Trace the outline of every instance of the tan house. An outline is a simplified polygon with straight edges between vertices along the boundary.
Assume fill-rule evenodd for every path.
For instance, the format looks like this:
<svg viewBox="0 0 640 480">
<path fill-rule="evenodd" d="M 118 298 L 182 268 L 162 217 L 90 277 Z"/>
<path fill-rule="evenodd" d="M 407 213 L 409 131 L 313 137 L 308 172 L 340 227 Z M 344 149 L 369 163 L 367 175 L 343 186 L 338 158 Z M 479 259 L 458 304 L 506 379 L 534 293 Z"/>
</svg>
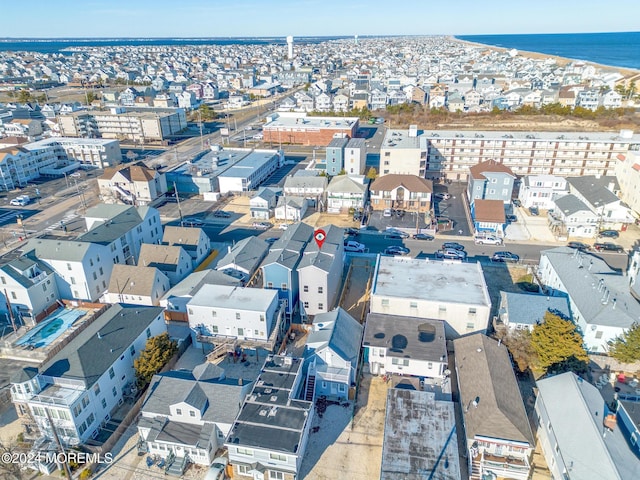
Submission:
<svg viewBox="0 0 640 480">
<path fill-rule="evenodd" d="M 147 244 L 142 244 L 140 250 L 138 265 L 148 267 L 156 267 L 168 277 L 172 286 L 178 283 L 193 271 L 193 265 L 191 257 L 182 247 L 178 246 Z"/>
<path fill-rule="evenodd" d="M 15 136 L 34 137 L 42 134 L 43 132 L 42 122 L 40 120 L 32 119 L 14 119 L 4 125 L 4 132 L 6 136 Z"/>
<path fill-rule="evenodd" d="M 411 211 L 426 212 L 430 211 L 431 198 L 433 191 L 433 185 L 432 181 L 414 175 L 390 174 L 378 178 L 371 184 L 370 189 L 371 206 L 375 210 L 383 210 L 393 208 Z"/>
<path fill-rule="evenodd" d="M 132 304 L 152 306 L 158 306 L 161 299 L 170 288 L 170 282 L 168 277 L 155 267 L 149 267 L 130 265 L 116 264 L 113 268 L 110 279 L 108 290 L 104 296 L 105 303 L 117 303 Z"/>
<path fill-rule="evenodd" d="M 165 175 L 153 169 L 148 168 L 141 161 L 133 164 L 119 166 L 105 169 L 103 175 L 98 178 L 98 184 L 102 198 L 105 203 L 123 203 L 133 205 L 143 206 L 164 195 L 167 191 L 167 187 Z"/>
<path fill-rule="evenodd" d="M 180 246 L 191 256 L 194 269 L 208 256 L 211 251 L 210 239 L 206 233 L 200 228 L 172 226 L 165 226 L 162 243 L 168 245 Z"/>
</svg>

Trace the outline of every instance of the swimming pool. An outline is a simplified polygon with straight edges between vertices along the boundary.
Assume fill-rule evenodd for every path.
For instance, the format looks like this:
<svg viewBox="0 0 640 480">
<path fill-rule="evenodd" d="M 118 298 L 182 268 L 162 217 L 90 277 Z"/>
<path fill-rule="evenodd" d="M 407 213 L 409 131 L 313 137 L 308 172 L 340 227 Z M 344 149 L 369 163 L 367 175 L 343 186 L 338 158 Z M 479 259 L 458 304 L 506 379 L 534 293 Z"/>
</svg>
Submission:
<svg viewBox="0 0 640 480">
<path fill-rule="evenodd" d="M 75 310 L 58 310 L 53 314 L 16 341 L 15 346 L 29 346 L 36 348 L 47 346 L 53 342 L 57 338 L 79 318 L 85 315 L 86 311 L 73 309 Z"/>
</svg>

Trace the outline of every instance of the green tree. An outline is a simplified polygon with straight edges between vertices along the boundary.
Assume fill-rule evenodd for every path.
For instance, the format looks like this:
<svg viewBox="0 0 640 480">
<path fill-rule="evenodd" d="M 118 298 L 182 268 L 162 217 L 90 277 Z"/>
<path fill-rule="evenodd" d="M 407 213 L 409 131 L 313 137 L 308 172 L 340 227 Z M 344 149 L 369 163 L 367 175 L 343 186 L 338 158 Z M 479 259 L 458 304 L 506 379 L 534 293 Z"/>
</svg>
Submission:
<svg viewBox="0 0 640 480">
<path fill-rule="evenodd" d="M 134 365 L 138 386 L 143 389 L 149 384 L 153 376 L 161 370 L 177 351 L 177 343 L 169 338 L 168 332 L 148 339 L 144 349 L 141 353 L 139 358 L 134 361 Z"/>
<path fill-rule="evenodd" d="M 610 355 L 621 362 L 626 363 L 632 363 L 640 360 L 640 323 L 634 323 L 627 331 L 610 342 Z"/>
<path fill-rule="evenodd" d="M 23 103 L 27 103 L 32 101 L 33 97 L 31 93 L 27 90 L 20 90 L 20 91 L 17 98 L 18 102 Z"/>
<path fill-rule="evenodd" d="M 538 359 L 537 366 L 546 372 L 553 371 L 558 373 L 566 371 L 584 372 L 588 364 L 588 356 L 583 346 L 583 340 L 574 323 L 548 311 L 544 318 L 544 322 L 535 326 L 531 335 L 531 345 Z"/>
<path fill-rule="evenodd" d="M 86 93 L 86 97 L 87 105 L 90 105 L 93 101 L 97 99 L 97 97 L 95 93 L 90 91 Z"/>
<path fill-rule="evenodd" d="M 202 104 L 201 104 L 198 110 L 200 113 L 203 122 L 204 121 L 208 121 L 212 120 L 216 118 L 216 114 L 214 110 L 208 105 L 204 103 Z"/>
<path fill-rule="evenodd" d="M 366 178 L 371 180 L 375 180 L 378 176 L 378 173 L 375 167 L 370 167 L 367 172 L 366 174 Z"/>
</svg>

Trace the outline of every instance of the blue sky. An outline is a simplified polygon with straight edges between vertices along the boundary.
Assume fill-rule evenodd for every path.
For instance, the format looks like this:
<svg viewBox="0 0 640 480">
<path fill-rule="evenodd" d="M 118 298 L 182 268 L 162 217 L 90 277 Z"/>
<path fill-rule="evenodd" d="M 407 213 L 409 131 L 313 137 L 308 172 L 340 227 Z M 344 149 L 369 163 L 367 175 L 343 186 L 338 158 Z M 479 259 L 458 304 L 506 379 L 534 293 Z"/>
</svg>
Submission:
<svg viewBox="0 0 640 480">
<path fill-rule="evenodd" d="M 0 37 L 211 37 L 226 36 L 239 37 L 256 36 L 391 35 L 549 33 L 640 31 L 640 0 L 619 0 L 612 2 L 597 0 L 420 0 L 198 0 L 112 0 L 108 1 L 86 0 L 31 0 L 28 5 L 9 0 L 0 0 Z"/>
</svg>

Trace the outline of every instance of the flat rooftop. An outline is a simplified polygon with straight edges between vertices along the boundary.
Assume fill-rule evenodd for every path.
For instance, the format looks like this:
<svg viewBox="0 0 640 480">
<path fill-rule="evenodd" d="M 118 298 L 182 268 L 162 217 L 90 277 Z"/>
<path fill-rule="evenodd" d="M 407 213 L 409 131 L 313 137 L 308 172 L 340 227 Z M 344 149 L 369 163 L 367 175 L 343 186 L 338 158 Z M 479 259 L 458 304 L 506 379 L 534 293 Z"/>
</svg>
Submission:
<svg viewBox="0 0 640 480">
<path fill-rule="evenodd" d="M 24 148 L 31 150 L 35 150 L 48 147 L 52 145 L 85 145 L 102 146 L 112 144 L 119 141 L 116 139 L 80 138 L 59 137 L 53 137 L 21 145 Z"/>
<path fill-rule="evenodd" d="M 582 142 L 587 143 L 596 141 L 603 142 L 609 142 L 613 141 L 617 142 L 640 143 L 640 134 L 634 134 L 624 139 L 619 132 L 526 132 L 504 131 L 460 131 L 438 130 L 425 130 L 422 134 L 423 137 L 436 139 L 439 137 L 445 139 L 497 140 L 518 140 L 541 141 Z"/>
<path fill-rule="evenodd" d="M 168 173 L 192 176 L 206 176 L 215 177 L 221 174 L 251 153 L 251 149 L 221 149 L 217 151 L 210 150 L 202 156 L 183 163 L 169 170 Z"/>
<path fill-rule="evenodd" d="M 272 120 L 266 123 L 262 129 L 276 128 L 283 127 L 305 129 L 350 129 L 360 120 L 356 117 L 328 117 L 293 115 L 283 112 L 276 115 L 272 116 Z"/>
<path fill-rule="evenodd" d="M 377 295 L 383 297 L 398 297 L 436 302 L 458 303 L 490 306 L 491 304 L 481 265 L 477 263 L 467 263 L 385 256 L 379 256 L 374 276 L 372 295 Z"/>
<path fill-rule="evenodd" d="M 387 130 L 382 144 L 380 149 L 416 149 L 420 148 L 420 136 L 410 137 L 409 134 L 409 130 L 401 130 L 403 129 L 393 130 Z"/>
<path fill-rule="evenodd" d="M 252 173 L 274 159 L 274 157 L 278 158 L 278 154 L 277 150 L 254 150 L 220 174 L 219 176 L 222 177 L 248 178 Z"/>
<path fill-rule="evenodd" d="M 188 304 L 192 306 L 200 306 L 218 308 L 237 309 L 247 311 L 256 311 L 265 312 L 277 296 L 277 290 L 273 289 L 245 288 L 234 286 L 205 284 L 200 289 L 192 298 Z"/>
<path fill-rule="evenodd" d="M 388 391 L 387 398 L 381 470 L 380 480 L 436 478 L 440 480 L 457 480 L 461 478 L 455 423 L 454 404 L 449 401 L 436 401 L 434 393 L 395 388 Z"/>
</svg>

